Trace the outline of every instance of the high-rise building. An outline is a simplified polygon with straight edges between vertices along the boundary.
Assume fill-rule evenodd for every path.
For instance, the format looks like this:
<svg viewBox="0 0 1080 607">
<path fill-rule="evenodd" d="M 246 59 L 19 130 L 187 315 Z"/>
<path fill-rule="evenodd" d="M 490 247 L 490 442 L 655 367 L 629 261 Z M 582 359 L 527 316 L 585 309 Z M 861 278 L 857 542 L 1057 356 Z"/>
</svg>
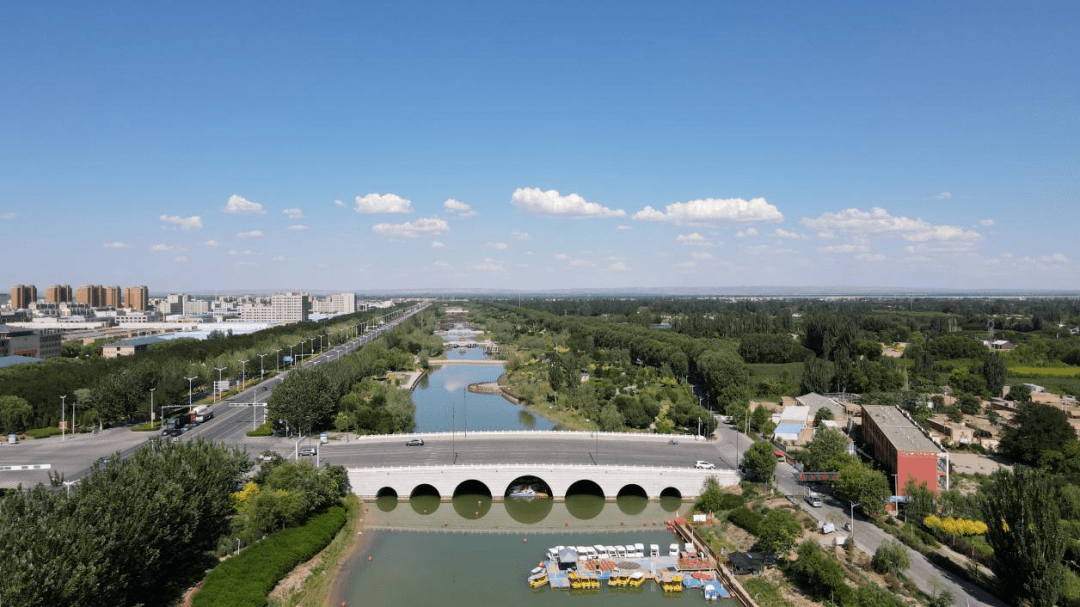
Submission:
<svg viewBox="0 0 1080 607">
<path fill-rule="evenodd" d="M 128 308 L 138 311 L 149 311 L 149 303 L 148 288 L 144 285 L 138 286 L 131 286 L 126 289 L 124 295 L 124 301 Z"/>
<path fill-rule="evenodd" d="M 289 293 L 279 293 L 272 296 L 270 305 L 255 303 L 246 304 L 239 306 L 242 320 L 246 321 L 261 322 L 290 323 L 307 321 L 312 308 L 310 297 L 305 293 L 291 292 Z"/>
<path fill-rule="evenodd" d="M 81 303 L 95 308 L 104 306 L 104 301 L 105 297 L 104 288 L 100 285 L 82 285 L 75 290 L 75 299 L 76 303 Z"/>
<path fill-rule="evenodd" d="M 35 302 L 37 298 L 36 286 L 32 285 L 24 285 L 20 284 L 12 287 L 10 294 L 10 306 L 15 310 L 29 308 L 29 304 Z"/>
<path fill-rule="evenodd" d="M 121 297 L 122 293 L 120 286 L 110 286 L 106 287 L 103 287 L 103 307 L 122 308 L 122 301 Z"/>
<path fill-rule="evenodd" d="M 187 298 L 186 294 L 169 294 L 166 301 L 167 305 L 167 311 L 163 309 L 163 313 L 172 315 L 177 314 L 184 314 L 185 310 L 184 309 Z"/>
<path fill-rule="evenodd" d="M 50 285 L 45 292 L 45 299 L 46 303 L 64 303 L 72 301 L 72 289 L 70 285 Z"/>
</svg>

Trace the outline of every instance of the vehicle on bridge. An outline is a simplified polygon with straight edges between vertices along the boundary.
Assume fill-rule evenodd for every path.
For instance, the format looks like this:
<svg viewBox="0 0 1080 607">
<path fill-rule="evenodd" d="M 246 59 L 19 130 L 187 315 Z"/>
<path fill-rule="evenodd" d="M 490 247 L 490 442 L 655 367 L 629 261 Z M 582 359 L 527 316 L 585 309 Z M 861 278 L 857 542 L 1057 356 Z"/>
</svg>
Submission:
<svg viewBox="0 0 1080 607">
<path fill-rule="evenodd" d="M 701 469 L 715 469 L 715 465 L 710 462 L 702 460 L 697 460 L 694 468 Z"/>
<path fill-rule="evenodd" d="M 424 440 L 420 438 L 415 438 L 417 439 L 412 439 L 406 442 L 406 446 L 424 446 Z"/>
</svg>

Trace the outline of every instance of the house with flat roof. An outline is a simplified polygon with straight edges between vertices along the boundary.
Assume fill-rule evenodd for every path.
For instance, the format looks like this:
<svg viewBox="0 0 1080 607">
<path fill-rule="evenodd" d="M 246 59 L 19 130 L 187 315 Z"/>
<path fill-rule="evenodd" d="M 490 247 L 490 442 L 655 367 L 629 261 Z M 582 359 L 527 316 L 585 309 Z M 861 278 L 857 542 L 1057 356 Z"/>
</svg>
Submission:
<svg viewBox="0 0 1080 607">
<path fill-rule="evenodd" d="M 102 347 L 101 357 L 106 358 L 115 358 L 121 356 L 129 356 L 146 350 L 152 344 L 164 341 L 161 337 L 153 336 L 143 336 L 134 338 L 126 339 L 111 343 Z"/>
<path fill-rule="evenodd" d="M 937 492 L 949 489 L 949 454 L 905 413 L 899 407 L 862 405 L 862 426 L 863 437 L 875 459 L 894 477 L 894 487 L 898 495 L 902 494 L 904 485 L 911 479 L 918 485 L 924 482 L 931 491 Z"/>
</svg>

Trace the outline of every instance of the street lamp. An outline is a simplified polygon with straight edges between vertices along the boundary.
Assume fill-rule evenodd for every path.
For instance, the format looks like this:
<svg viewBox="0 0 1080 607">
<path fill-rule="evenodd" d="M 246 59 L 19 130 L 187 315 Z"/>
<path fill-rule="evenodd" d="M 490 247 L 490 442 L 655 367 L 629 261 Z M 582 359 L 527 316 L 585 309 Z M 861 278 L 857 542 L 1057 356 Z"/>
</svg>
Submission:
<svg viewBox="0 0 1080 607">
<path fill-rule="evenodd" d="M 851 536 L 850 541 L 854 542 L 855 535 L 854 518 L 854 507 L 861 506 L 861 503 L 851 502 L 849 500 L 850 508 L 851 524 L 850 528 Z"/>
<path fill-rule="evenodd" d="M 263 360 L 266 355 L 267 354 L 259 354 L 260 360 L 260 380 L 265 374 L 264 366 L 263 364 Z"/>
<path fill-rule="evenodd" d="M 276 365 L 275 368 L 275 373 L 280 372 L 280 353 L 282 350 L 282 348 L 274 349 L 275 353 L 275 361 Z"/>
<path fill-rule="evenodd" d="M 294 349 L 295 345 L 291 345 L 289 346 L 290 350 L 290 358 L 292 362 L 293 367 L 295 368 L 295 360 Z"/>
<path fill-rule="evenodd" d="M 224 370 L 227 370 L 227 367 L 213 368 L 219 373 L 219 377 L 218 384 L 215 385 L 215 402 L 217 402 L 219 393 L 220 393 L 219 388 L 221 381 L 222 381 L 221 374 Z"/>
<path fill-rule="evenodd" d="M 153 430 L 154 412 L 154 392 L 156 388 L 149 388 L 150 394 L 151 405 L 150 414 L 150 418 L 151 430 Z"/>
<path fill-rule="evenodd" d="M 62 441 L 66 441 L 66 406 L 65 402 L 66 398 L 66 395 L 61 395 L 60 397 L 62 401 L 62 418 L 61 423 L 62 437 Z"/>
<path fill-rule="evenodd" d="M 197 377 L 185 377 L 185 379 L 189 381 L 189 414 L 192 407 L 192 384 L 193 380 L 197 378 Z"/>
<path fill-rule="evenodd" d="M 242 366 L 242 392 L 246 387 L 246 364 L 250 360 L 240 360 L 237 362 L 241 362 Z"/>
</svg>

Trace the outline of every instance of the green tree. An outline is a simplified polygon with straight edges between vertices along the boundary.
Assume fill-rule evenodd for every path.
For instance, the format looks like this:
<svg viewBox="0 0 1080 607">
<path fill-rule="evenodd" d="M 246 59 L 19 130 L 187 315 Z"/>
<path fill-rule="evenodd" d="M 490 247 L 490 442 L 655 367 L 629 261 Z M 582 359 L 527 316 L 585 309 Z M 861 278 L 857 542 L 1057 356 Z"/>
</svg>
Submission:
<svg viewBox="0 0 1080 607">
<path fill-rule="evenodd" d="M 892 540 L 885 540 L 879 547 L 875 553 L 871 562 L 873 569 L 879 573 L 884 574 L 894 574 L 901 573 L 910 566 L 910 558 L 904 545 L 898 541 Z"/>
<path fill-rule="evenodd" d="M 883 514 L 885 509 L 885 501 L 890 494 L 888 481 L 883 472 L 870 468 L 857 459 L 850 458 L 840 468 L 835 485 L 837 492 L 842 499 L 862 504 L 862 508 L 868 515 L 877 516 Z"/>
<path fill-rule="evenodd" d="M 848 457 L 846 449 L 848 438 L 837 430 L 826 428 L 818 432 L 808 446 L 803 458 L 805 470 L 814 472 L 835 471 Z"/>
<path fill-rule="evenodd" d="M 1011 581 L 1001 586 L 1011 604 L 1025 602 L 1033 607 L 1051 607 L 1056 603 L 1064 578 L 1064 568 L 1062 561 L 1066 546 L 1066 539 L 1061 529 L 1058 492 L 1052 477 L 1042 471 L 1019 465 L 1014 471 L 1000 470 L 992 474 L 990 482 L 982 491 L 981 511 L 988 528 L 985 538 L 994 551 L 991 567 L 999 579 Z"/>
<path fill-rule="evenodd" d="M 804 363 L 802 377 L 800 385 L 800 390 L 803 394 L 810 393 L 824 393 L 828 392 L 833 380 L 835 373 L 835 367 L 832 362 L 811 356 L 806 359 Z"/>
<path fill-rule="evenodd" d="M 819 600 L 826 599 L 836 602 L 848 590 L 845 584 L 845 576 L 841 563 L 827 553 L 815 540 L 806 540 L 800 544 L 797 551 L 798 557 L 796 561 L 790 564 L 789 569 L 793 575 L 809 588 L 813 597 Z"/>
<path fill-rule="evenodd" d="M 754 408 L 751 414 L 750 424 L 751 428 L 761 433 L 761 431 L 765 424 L 771 419 L 768 411 L 764 406 L 759 404 L 758 406 Z"/>
<path fill-rule="evenodd" d="M 1017 462 L 1029 465 L 1038 465 L 1047 451 L 1062 452 L 1068 444 L 1075 444 L 1077 440 L 1076 432 L 1069 423 L 1067 414 L 1059 409 L 1046 405 L 1027 403 L 1020 406 L 1012 427 L 1006 429 L 1001 440 L 1001 448 L 1004 453 Z"/>
<path fill-rule="evenodd" d="M 747 450 L 743 456 L 742 465 L 752 477 L 760 480 L 766 482 L 771 479 L 777 465 L 777 461 L 773 454 L 772 445 L 766 441 L 757 441 Z"/>
<path fill-rule="evenodd" d="M 618 408 L 613 402 L 609 402 L 601 408 L 597 421 L 597 425 L 601 431 L 614 432 L 620 431 L 624 428 L 623 417 Z"/>
<path fill-rule="evenodd" d="M 696 358 L 696 365 L 699 373 L 703 378 L 706 387 L 715 400 L 719 409 L 730 416 L 732 407 L 740 406 L 748 407 L 749 401 L 749 371 L 745 364 L 736 353 L 725 350 L 716 349 L 706 351 Z"/>
<path fill-rule="evenodd" d="M 978 397 L 971 394 L 961 394 L 958 399 L 958 406 L 962 413 L 969 415 L 975 415 L 979 413 L 981 408 Z"/>
<path fill-rule="evenodd" d="M 993 396 L 1000 396 L 1006 381 L 1008 372 L 1006 359 L 1000 354 L 992 352 L 987 352 L 984 356 L 981 364 L 979 368 L 980 373 L 986 382 L 988 393 Z"/>
<path fill-rule="evenodd" d="M 271 419 L 284 419 L 290 428 L 306 433 L 329 425 L 333 418 L 335 406 L 329 392 L 328 383 L 323 375 L 315 370 L 291 372 L 274 390 L 268 400 L 268 414 Z"/>
<path fill-rule="evenodd" d="M 903 505 L 905 520 L 909 521 L 920 522 L 928 515 L 935 514 L 937 510 L 935 494 L 929 490 L 925 481 L 918 484 L 910 477 L 904 485 L 903 494 L 907 496 L 907 502 Z"/>
<path fill-rule="evenodd" d="M 765 516 L 757 542 L 758 547 L 766 553 L 780 555 L 786 554 L 795 544 L 801 530 L 800 524 L 789 511 L 782 509 L 772 509 Z"/>
<path fill-rule="evenodd" d="M 819 408 L 815 414 L 814 419 L 815 425 L 820 425 L 823 420 L 834 420 L 834 414 L 830 408 L 824 406 Z"/>
<path fill-rule="evenodd" d="M 29 423 L 33 413 L 31 405 L 24 399 L 18 396 L 7 395 L 5 396 L 0 396 L 0 424 L 6 432 L 11 433 L 25 429 Z"/>
</svg>

